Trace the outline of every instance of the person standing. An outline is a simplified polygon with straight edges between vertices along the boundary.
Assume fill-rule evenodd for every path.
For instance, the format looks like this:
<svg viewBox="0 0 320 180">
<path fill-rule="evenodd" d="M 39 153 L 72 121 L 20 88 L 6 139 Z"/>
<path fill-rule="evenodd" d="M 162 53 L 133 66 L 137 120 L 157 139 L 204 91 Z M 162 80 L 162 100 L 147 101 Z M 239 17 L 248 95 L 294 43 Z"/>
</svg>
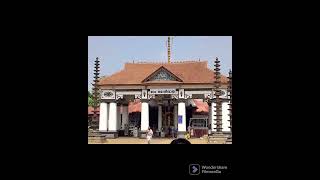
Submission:
<svg viewBox="0 0 320 180">
<path fill-rule="evenodd" d="M 147 137 L 148 144 L 150 144 L 151 138 L 152 140 L 153 133 L 152 129 L 149 127 L 148 126 Z"/>
</svg>

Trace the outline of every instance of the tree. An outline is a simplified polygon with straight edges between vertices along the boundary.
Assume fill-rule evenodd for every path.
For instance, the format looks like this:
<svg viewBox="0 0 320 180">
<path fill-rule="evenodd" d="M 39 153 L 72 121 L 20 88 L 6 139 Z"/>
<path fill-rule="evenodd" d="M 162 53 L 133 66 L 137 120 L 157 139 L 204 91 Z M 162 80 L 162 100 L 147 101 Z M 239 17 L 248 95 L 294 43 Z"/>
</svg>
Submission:
<svg viewBox="0 0 320 180">
<path fill-rule="evenodd" d="M 88 106 L 93 106 L 94 103 L 93 96 L 88 90 Z"/>
</svg>

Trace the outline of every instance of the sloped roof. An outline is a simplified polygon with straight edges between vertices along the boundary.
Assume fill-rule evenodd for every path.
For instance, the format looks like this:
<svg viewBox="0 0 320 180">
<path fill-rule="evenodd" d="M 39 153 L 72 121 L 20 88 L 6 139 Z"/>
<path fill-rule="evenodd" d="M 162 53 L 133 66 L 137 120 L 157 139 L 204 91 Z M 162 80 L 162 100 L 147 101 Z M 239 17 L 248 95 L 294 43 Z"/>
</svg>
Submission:
<svg viewBox="0 0 320 180">
<path fill-rule="evenodd" d="M 153 82 L 142 82 L 149 76 L 163 66 L 166 69 L 172 73 L 177 77 L 182 80 L 182 83 L 193 84 L 210 84 L 214 82 L 214 71 L 207 67 L 208 63 L 207 61 L 181 61 L 183 62 L 160 63 L 126 63 L 124 69 L 110 76 L 105 77 L 100 79 L 99 85 L 139 85 L 147 83 L 149 84 Z M 228 79 L 222 74 L 221 79 L 221 83 L 227 83 Z M 166 82 L 152 81 L 155 83 L 164 83 Z M 181 83 L 179 82 L 173 82 L 168 81 L 168 83 Z"/>
<path fill-rule="evenodd" d="M 193 101 L 196 105 L 197 109 L 196 108 L 196 112 L 203 112 L 208 113 L 209 111 L 209 107 L 207 103 L 208 102 L 203 102 L 203 100 L 201 99 L 193 99 Z"/>
<path fill-rule="evenodd" d="M 94 113 L 93 114 L 94 108 L 92 106 L 88 106 L 88 115 L 93 115 Z M 99 113 L 99 107 L 96 109 L 97 113 L 98 115 Z"/>
<path fill-rule="evenodd" d="M 129 102 L 128 107 L 128 113 L 139 112 L 141 112 L 141 101 L 138 99 L 137 99 L 133 102 Z"/>
</svg>

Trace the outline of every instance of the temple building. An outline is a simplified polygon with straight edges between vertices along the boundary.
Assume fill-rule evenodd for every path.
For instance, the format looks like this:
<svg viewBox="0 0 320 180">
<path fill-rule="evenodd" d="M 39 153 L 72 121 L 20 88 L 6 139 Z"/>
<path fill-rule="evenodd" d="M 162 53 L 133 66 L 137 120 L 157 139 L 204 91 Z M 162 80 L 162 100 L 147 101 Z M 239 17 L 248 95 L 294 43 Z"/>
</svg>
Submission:
<svg viewBox="0 0 320 180">
<path fill-rule="evenodd" d="M 144 137 L 148 127 L 152 128 L 156 135 L 163 137 L 176 133 L 178 137 L 184 136 L 189 127 L 204 130 L 204 134 L 216 132 L 214 90 L 214 84 L 215 76 L 214 71 L 208 68 L 208 61 L 202 61 L 198 60 L 192 61 L 175 61 L 171 62 L 155 63 L 146 62 L 126 63 L 121 71 L 100 79 L 98 84 L 101 91 L 101 101 L 99 111 L 99 131 L 108 137 L 113 138 L 124 135 L 139 137 Z M 229 110 L 229 100 L 227 95 L 228 79 L 225 75 L 221 75 L 221 93 L 220 97 L 222 100 L 222 133 L 230 133 Z"/>
</svg>

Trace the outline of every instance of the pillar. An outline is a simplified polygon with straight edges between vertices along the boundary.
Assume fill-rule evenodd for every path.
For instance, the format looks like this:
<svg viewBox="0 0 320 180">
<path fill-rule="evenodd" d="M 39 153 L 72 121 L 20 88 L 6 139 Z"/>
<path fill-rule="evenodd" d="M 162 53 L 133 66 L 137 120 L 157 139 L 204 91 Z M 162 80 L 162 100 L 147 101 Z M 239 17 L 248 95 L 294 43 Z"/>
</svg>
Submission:
<svg viewBox="0 0 320 180">
<path fill-rule="evenodd" d="M 108 107 L 106 102 L 101 102 L 100 105 L 99 126 L 99 131 L 107 131 L 108 127 L 107 124 L 108 114 L 108 110 L 107 106 Z"/>
<path fill-rule="evenodd" d="M 228 102 L 223 102 L 222 105 L 222 131 L 225 132 L 230 132 L 230 127 L 229 129 L 230 124 L 229 120 L 228 122 L 229 118 L 229 114 L 228 116 L 229 111 Z"/>
<path fill-rule="evenodd" d="M 181 101 L 178 103 L 178 120 L 179 118 L 180 116 L 181 120 L 179 123 L 179 119 L 178 121 L 178 138 L 184 138 L 185 132 L 186 134 L 186 106 L 184 101 Z"/>
<path fill-rule="evenodd" d="M 125 128 L 125 124 L 128 124 L 129 115 L 128 112 L 128 106 L 126 105 L 125 104 L 122 108 L 122 127 Z"/>
<path fill-rule="evenodd" d="M 160 105 L 158 105 L 158 130 L 161 131 L 162 125 L 162 106 Z"/>
<path fill-rule="evenodd" d="M 119 106 L 117 106 L 117 124 L 116 129 L 119 130 L 121 129 L 121 114 L 120 109 L 121 111 L 121 105 Z"/>
<path fill-rule="evenodd" d="M 177 129 L 178 125 L 178 110 L 177 106 L 179 105 L 175 104 L 174 105 L 174 110 L 173 108 L 174 113 L 173 111 L 174 115 L 174 128 Z"/>
<path fill-rule="evenodd" d="M 146 132 L 149 126 L 149 105 L 147 100 L 142 100 L 141 111 L 141 125 L 140 133 L 141 135 L 139 136 L 143 138 L 146 137 Z"/>
<path fill-rule="evenodd" d="M 109 126 L 108 132 L 108 136 L 106 136 L 110 138 L 114 138 L 118 137 L 117 126 L 117 103 L 115 102 L 110 102 L 109 109 L 109 118 L 108 123 L 109 121 L 108 128 Z"/>
</svg>

